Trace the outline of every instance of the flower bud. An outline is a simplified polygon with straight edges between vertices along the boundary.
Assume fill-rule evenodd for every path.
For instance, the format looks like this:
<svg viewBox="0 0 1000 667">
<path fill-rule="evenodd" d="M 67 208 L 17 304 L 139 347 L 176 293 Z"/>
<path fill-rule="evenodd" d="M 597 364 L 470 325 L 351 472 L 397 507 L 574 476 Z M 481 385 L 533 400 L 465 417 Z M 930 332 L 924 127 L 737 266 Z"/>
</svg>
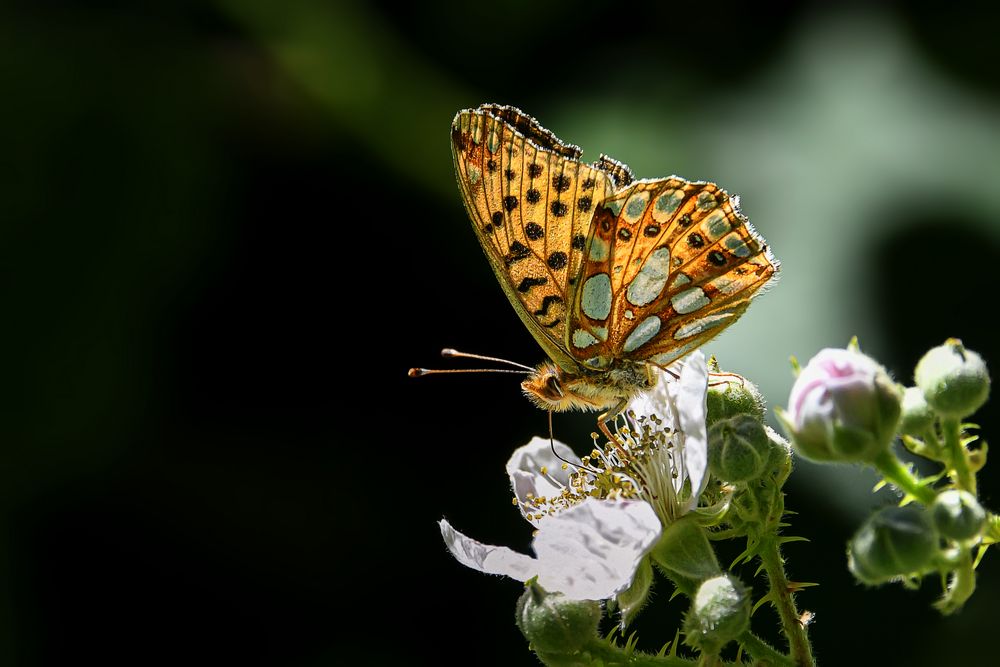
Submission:
<svg viewBox="0 0 1000 667">
<path fill-rule="evenodd" d="M 986 513 L 975 497 L 967 492 L 953 489 L 940 493 L 935 500 L 930 510 L 933 523 L 938 532 L 944 537 L 961 542 L 972 541 L 979 537 L 986 523 Z"/>
<path fill-rule="evenodd" d="M 723 574 L 702 582 L 697 591 L 685 620 L 686 642 L 708 655 L 715 655 L 727 644 L 748 628 L 750 615 L 750 599 L 745 587 L 734 577 L 728 574 Z"/>
<path fill-rule="evenodd" d="M 989 393 L 990 379 L 985 362 L 976 352 L 965 349 L 959 339 L 948 339 L 944 344 L 928 351 L 918 363 L 915 372 L 916 385 L 922 390 L 928 404 L 940 415 L 960 419 L 972 414 L 985 403 Z"/>
<path fill-rule="evenodd" d="M 791 447 L 790 443 L 773 429 L 766 425 L 765 430 L 768 437 L 771 453 L 768 462 L 768 471 L 775 471 L 784 470 L 778 474 L 781 479 L 785 479 L 791 470 Z"/>
<path fill-rule="evenodd" d="M 927 403 L 922 390 L 918 387 L 910 387 L 905 389 L 902 402 L 902 414 L 899 429 L 900 433 L 907 435 L 918 437 L 922 436 L 933 426 L 936 415 Z"/>
<path fill-rule="evenodd" d="M 819 352 L 800 373 L 791 391 L 787 412 L 778 411 L 778 415 L 790 437 L 797 452 L 804 457 L 816 461 L 862 462 L 871 460 L 886 449 L 894 436 L 901 409 L 902 389 L 891 380 L 882 366 L 869 357 L 853 350 L 827 348 Z"/>
<path fill-rule="evenodd" d="M 722 480 L 733 483 L 746 482 L 760 477 L 767 469 L 771 453 L 771 445 L 763 423 L 756 417 L 745 413 L 715 422 L 708 431 L 708 466 L 712 474 Z"/>
<path fill-rule="evenodd" d="M 542 653 L 572 653 L 578 651 L 589 641 L 597 638 L 598 625 L 601 617 L 601 607 L 597 601 L 573 600 L 558 594 L 550 594 L 532 581 L 528 581 L 524 592 L 519 599 L 516 608 L 516 623 L 535 651 Z"/>
<path fill-rule="evenodd" d="M 720 382 L 713 379 L 709 384 L 706 397 L 707 415 L 707 423 L 709 427 L 719 421 L 739 415 L 753 415 L 759 422 L 764 420 L 764 403 L 759 391 L 753 383 L 739 375 L 727 373 L 719 376 L 729 379 Z"/>
<path fill-rule="evenodd" d="M 874 585 L 905 575 L 921 573 L 930 569 L 938 552 L 938 536 L 926 511 L 921 506 L 909 505 L 905 507 L 887 507 L 875 513 L 862 526 L 849 543 L 848 553 L 850 569 L 857 579 L 864 583 Z"/>
</svg>

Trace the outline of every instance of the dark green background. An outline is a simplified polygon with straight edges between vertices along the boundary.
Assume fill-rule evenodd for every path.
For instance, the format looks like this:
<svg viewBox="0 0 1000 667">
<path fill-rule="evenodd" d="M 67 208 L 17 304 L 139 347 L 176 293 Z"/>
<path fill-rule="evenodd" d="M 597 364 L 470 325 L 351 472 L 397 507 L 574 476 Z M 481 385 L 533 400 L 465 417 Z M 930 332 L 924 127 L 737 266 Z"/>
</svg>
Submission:
<svg viewBox="0 0 1000 667">
<path fill-rule="evenodd" d="M 404 378 L 410 365 L 437 365 L 436 350 L 448 345 L 535 363 L 542 355 L 506 304 L 470 231 L 451 172 L 447 127 L 456 110 L 488 101 L 517 104 L 592 157 L 605 150 L 648 177 L 676 174 L 717 181 L 745 196 L 744 208 L 784 262 L 784 279 L 710 350 L 759 381 L 772 405 L 783 404 L 791 379 L 786 358 L 845 343 L 853 333 L 905 383 L 922 351 L 953 334 L 1000 365 L 993 317 L 998 285 L 1000 98 L 995 14 L 932 2 L 828 9 L 808 4 L 701 5 L 513 2 L 392 7 L 389 2 L 106 2 L 13 2 L 0 15 L 0 302 L 3 311 L 0 413 L 0 664 L 477 664 L 533 664 L 511 617 L 520 586 L 462 569 L 444 552 L 434 522 L 442 515 L 481 540 L 528 549 L 530 531 L 510 505 L 503 464 L 511 449 L 547 427 L 509 377 Z M 929 607 L 938 584 L 871 591 L 854 584 L 844 568 L 843 544 L 868 510 L 892 499 L 868 494 L 872 478 L 801 464 L 788 491 L 793 533 L 812 539 L 787 548 L 793 579 L 822 582 L 799 600 L 818 615 L 811 631 L 823 665 L 984 664 L 993 643 L 1000 577 L 991 553 L 981 568 L 980 590 L 962 614 L 944 620 Z M 638 628 L 647 647 L 670 639 L 681 606 L 664 587 Z M 593 421 L 580 415 L 557 418 L 557 436 L 582 448 Z M 984 502 L 998 508 L 995 464 L 982 475 Z M 989 438 L 1000 426 L 991 403 L 979 418 Z M 765 608 L 754 620 L 765 635 L 776 623 Z"/>
</svg>

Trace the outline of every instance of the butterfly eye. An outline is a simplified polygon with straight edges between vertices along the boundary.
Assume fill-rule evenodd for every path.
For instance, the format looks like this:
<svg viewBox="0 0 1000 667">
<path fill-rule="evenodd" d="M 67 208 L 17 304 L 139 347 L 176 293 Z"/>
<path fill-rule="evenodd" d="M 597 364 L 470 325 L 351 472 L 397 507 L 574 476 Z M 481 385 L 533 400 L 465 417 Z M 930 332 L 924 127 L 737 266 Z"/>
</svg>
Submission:
<svg viewBox="0 0 1000 667">
<path fill-rule="evenodd" d="M 556 376 L 552 375 L 546 379 L 546 388 L 550 395 L 555 396 L 563 396 L 563 392 Z"/>
</svg>

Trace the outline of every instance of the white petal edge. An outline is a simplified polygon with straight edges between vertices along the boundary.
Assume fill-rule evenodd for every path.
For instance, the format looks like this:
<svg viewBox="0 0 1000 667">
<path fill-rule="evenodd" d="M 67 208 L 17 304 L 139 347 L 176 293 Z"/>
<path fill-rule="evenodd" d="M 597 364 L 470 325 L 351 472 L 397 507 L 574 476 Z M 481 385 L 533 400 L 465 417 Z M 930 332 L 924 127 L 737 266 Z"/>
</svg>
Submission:
<svg viewBox="0 0 1000 667">
<path fill-rule="evenodd" d="M 706 357 L 700 349 L 688 355 L 677 384 L 676 404 L 679 415 L 680 428 L 684 435 L 684 443 L 683 456 L 687 475 L 690 480 L 693 494 L 690 503 L 690 508 L 694 507 L 707 482 L 706 470 L 707 466 L 707 396 L 708 374 Z"/>
<path fill-rule="evenodd" d="M 574 470 L 561 468 L 566 460 L 577 466 L 581 464 L 579 457 L 565 443 L 535 436 L 525 445 L 516 449 L 506 464 L 506 471 L 510 479 L 512 489 L 522 514 L 528 521 L 537 526 L 537 520 L 528 518 L 528 505 L 530 497 L 538 498 L 558 496 L 569 483 L 569 476 Z M 541 473 L 543 466 L 546 470 L 546 475 Z M 553 445 L 558 456 L 552 453 Z"/>
<path fill-rule="evenodd" d="M 483 544 L 454 529 L 447 520 L 443 519 L 438 522 L 446 546 L 452 555 L 463 565 L 484 573 L 508 576 L 519 581 L 525 581 L 537 574 L 537 562 L 534 558 L 514 551 L 506 547 Z"/>
<path fill-rule="evenodd" d="M 653 389 L 640 394 L 629 403 L 626 412 L 634 413 L 637 419 L 654 415 L 663 421 L 663 429 L 673 428 L 674 414 L 670 407 L 671 403 L 670 386 L 676 382 L 675 376 L 658 367 L 652 366 L 652 371 L 657 378 L 657 382 Z M 679 369 L 679 365 L 673 365 L 673 369 Z"/>
<path fill-rule="evenodd" d="M 644 501 L 604 501 L 591 498 L 567 510 L 546 519 L 538 531 L 533 544 L 537 557 L 533 558 L 507 548 L 481 544 L 457 531 L 444 519 L 439 522 L 443 538 L 449 550 L 462 564 L 485 573 L 505 575 L 521 581 L 537 575 L 539 584 L 548 591 L 561 593 L 572 599 L 591 600 L 607 599 L 628 587 L 639 564 L 658 539 L 661 531 L 661 524 L 652 507 Z"/>
</svg>

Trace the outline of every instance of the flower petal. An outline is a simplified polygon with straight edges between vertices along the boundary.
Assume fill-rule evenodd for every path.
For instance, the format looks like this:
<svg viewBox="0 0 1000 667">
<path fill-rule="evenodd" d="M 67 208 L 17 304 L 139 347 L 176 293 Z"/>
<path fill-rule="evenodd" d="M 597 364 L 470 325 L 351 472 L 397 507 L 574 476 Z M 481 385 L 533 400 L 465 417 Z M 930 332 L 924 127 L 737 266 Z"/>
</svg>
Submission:
<svg viewBox="0 0 1000 667">
<path fill-rule="evenodd" d="M 675 376 L 659 367 L 653 366 L 652 371 L 658 380 L 652 390 L 642 393 L 632 399 L 625 410 L 625 414 L 631 413 L 635 414 L 635 419 L 629 419 L 632 427 L 637 428 L 638 423 L 654 415 L 662 421 L 662 429 L 667 430 L 674 428 L 675 416 L 671 407 L 672 402 L 670 385 L 677 383 Z M 679 370 L 679 365 L 673 365 L 672 369 Z"/>
<path fill-rule="evenodd" d="M 505 468 L 510 479 L 512 488 L 523 516 L 534 525 L 538 525 L 537 520 L 529 517 L 532 498 L 554 497 L 559 495 L 569 483 L 569 477 L 572 470 L 562 469 L 565 461 L 578 465 L 582 464 L 579 458 L 566 444 L 535 436 L 529 443 L 515 450 Z M 553 444 L 558 457 L 552 452 Z M 541 474 L 544 467 L 546 474 Z"/>
<path fill-rule="evenodd" d="M 439 525 L 444 542 L 451 553 L 461 564 L 484 573 L 508 576 L 519 581 L 524 581 L 537 574 L 538 564 L 534 558 L 514 551 L 506 547 L 483 544 L 455 530 L 447 520 L 441 519 Z"/>
<path fill-rule="evenodd" d="M 661 523 L 652 507 L 644 501 L 604 501 L 591 498 L 544 521 L 535 538 L 533 545 L 539 564 L 538 582 L 545 590 L 562 593 L 573 599 L 600 600 L 610 598 L 630 585 L 635 572 L 645 555 L 658 539 L 661 531 Z"/>
<path fill-rule="evenodd" d="M 584 502 L 556 515 L 546 518 L 532 543 L 537 556 L 533 558 L 504 547 L 481 544 L 457 531 L 444 519 L 439 522 L 442 536 L 450 552 L 462 564 L 485 573 L 505 575 L 520 581 L 536 576 L 540 585 L 546 590 L 563 594 L 572 599 L 589 600 L 608 599 L 629 586 L 640 563 L 659 538 L 661 530 L 660 520 L 650 505 L 643 501 L 605 501 L 589 498 Z"/>
<path fill-rule="evenodd" d="M 684 435 L 683 456 L 685 466 L 692 490 L 691 507 L 695 506 L 701 493 L 707 483 L 707 408 L 706 404 L 708 373 L 705 355 L 702 351 L 697 350 L 686 357 L 686 362 L 680 373 L 679 381 L 671 384 L 676 387 L 676 403 L 679 416 L 680 428 Z"/>
</svg>

